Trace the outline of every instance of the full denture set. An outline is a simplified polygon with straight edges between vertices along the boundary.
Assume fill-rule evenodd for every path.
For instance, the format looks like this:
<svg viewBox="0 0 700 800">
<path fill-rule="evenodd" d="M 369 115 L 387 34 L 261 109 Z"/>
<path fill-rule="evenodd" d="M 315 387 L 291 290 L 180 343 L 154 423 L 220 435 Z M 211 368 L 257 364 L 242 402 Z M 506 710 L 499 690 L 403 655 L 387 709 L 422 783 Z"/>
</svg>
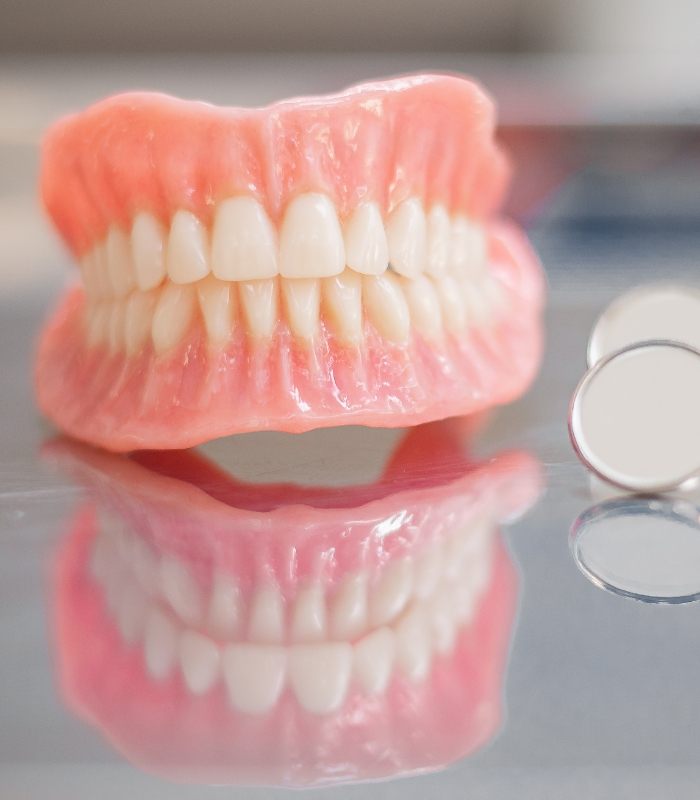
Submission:
<svg viewBox="0 0 700 800">
<path fill-rule="evenodd" d="M 267 428 L 295 431 L 347 422 L 394 427 L 474 411 L 515 398 L 531 379 L 538 361 L 541 276 L 522 235 L 494 217 L 508 176 L 505 160 L 493 140 L 494 113 L 490 101 L 474 83 L 456 77 L 420 76 L 359 86 L 334 96 L 289 101 L 258 110 L 224 109 L 147 93 L 116 96 L 54 126 L 45 143 L 41 193 L 53 220 L 81 266 L 82 285 L 71 290 L 41 338 L 37 371 L 40 406 L 69 433 L 115 450 L 188 446 L 234 432 Z"/>
</svg>

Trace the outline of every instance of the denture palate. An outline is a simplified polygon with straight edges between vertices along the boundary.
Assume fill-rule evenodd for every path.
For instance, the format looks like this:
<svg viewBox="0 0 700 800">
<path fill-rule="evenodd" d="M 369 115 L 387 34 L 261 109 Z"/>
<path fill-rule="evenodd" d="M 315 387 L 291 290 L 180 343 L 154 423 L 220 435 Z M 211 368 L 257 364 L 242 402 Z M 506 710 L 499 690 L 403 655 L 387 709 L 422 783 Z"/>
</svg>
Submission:
<svg viewBox="0 0 700 800">
<path fill-rule="evenodd" d="M 286 325 L 298 341 L 312 342 L 323 324 L 342 342 L 352 345 L 361 343 L 365 318 L 389 341 L 406 342 L 414 329 L 429 340 L 441 336 L 445 330 L 458 333 L 467 325 L 487 325 L 497 312 L 499 286 L 487 266 L 486 237 L 483 224 L 435 203 L 427 211 L 419 198 L 409 197 L 384 216 L 376 202 L 362 202 L 342 220 L 328 195 L 313 192 L 298 195 L 286 207 L 278 229 L 258 199 L 240 195 L 219 202 L 209 229 L 191 211 L 179 210 L 165 223 L 146 211 L 135 214 L 130 231 L 113 224 L 105 237 L 83 256 L 81 269 L 86 297 L 85 318 L 88 343 L 133 355 L 150 340 L 157 353 L 165 353 L 180 342 L 195 321 L 200 321 L 212 346 L 225 347 L 239 328 L 258 340 L 270 339 L 279 324 Z"/>
</svg>

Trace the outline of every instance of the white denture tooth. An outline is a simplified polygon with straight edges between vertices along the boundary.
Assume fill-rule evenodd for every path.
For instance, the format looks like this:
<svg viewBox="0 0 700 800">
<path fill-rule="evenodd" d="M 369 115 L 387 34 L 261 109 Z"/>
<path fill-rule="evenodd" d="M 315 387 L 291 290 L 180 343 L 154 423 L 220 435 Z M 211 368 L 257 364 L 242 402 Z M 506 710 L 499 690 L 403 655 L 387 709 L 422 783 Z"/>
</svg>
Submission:
<svg viewBox="0 0 700 800">
<path fill-rule="evenodd" d="M 293 278 L 333 276 L 343 271 L 345 264 L 345 255 L 342 233 L 334 204 L 328 196 L 317 193 L 308 193 L 296 197 L 288 206 L 285 212 L 280 231 L 279 268 L 281 276 Z"/>
<path fill-rule="evenodd" d="M 219 677 L 221 656 L 220 649 L 211 639 L 196 631 L 185 631 L 180 635 L 179 646 L 180 665 L 185 683 L 191 692 L 196 695 L 204 694 L 215 685 Z"/>
<path fill-rule="evenodd" d="M 262 714 L 274 707 L 284 687 L 287 667 L 287 659 L 286 648 L 279 646 L 265 646 L 246 644 L 232 644 L 225 649 L 223 657 L 223 675 L 232 705 L 240 711 L 251 714 Z"/>
<path fill-rule="evenodd" d="M 327 630 L 326 609 L 324 593 L 320 583 L 299 590 L 295 599 L 292 613 L 291 626 L 291 641 L 297 643 L 307 643 L 325 640 Z"/>
<path fill-rule="evenodd" d="M 387 238 L 381 213 L 376 203 L 368 202 L 359 205 L 345 222 L 343 230 L 345 251 L 345 264 L 356 272 L 368 275 L 378 275 L 383 273 L 388 266 L 389 254 Z"/>
<path fill-rule="evenodd" d="M 396 655 L 397 663 L 406 676 L 412 681 L 417 682 L 425 678 L 429 670 L 431 659 L 431 633 L 424 607 L 416 603 L 411 606 L 399 620 L 394 627 L 396 638 Z"/>
<path fill-rule="evenodd" d="M 200 308 L 209 341 L 215 345 L 223 345 L 231 338 L 236 311 L 236 295 L 235 288 L 230 282 L 220 281 L 212 276 L 208 276 L 197 284 L 197 290 Z"/>
<path fill-rule="evenodd" d="M 111 303 L 107 302 L 99 302 L 90 311 L 88 318 L 87 339 L 88 346 L 93 347 L 105 343 L 109 337 L 111 314 Z"/>
<path fill-rule="evenodd" d="M 443 550 L 440 542 L 435 542 L 430 544 L 422 554 L 416 559 L 414 571 L 414 593 L 416 597 L 424 599 L 432 595 L 438 584 L 442 575 L 443 565 Z"/>
<path fill-rule="evenodd" d="M 161 593 L 181 620 L 191 625 L 198 624 L 202 618 L 202 593 L 198 584 L 185 564 L 174 556 L 164 556 L 159 565 L 159 584 Z"/>
<path fill-rule="evenodd" d="M 251 603 L 249 627 L 249 637 L 252 641 L 262 643 L 278 643 L 282 641 L 284 636 L 284 602 L 281 594 L 277 587 L 271 585 L 261 587 L 256 590 Z"/>
<path fill-rule="evenodd" d="M 453 331 L 458 332 L 465 328 L 467 321 L 467 315 L 460 285 L 456 279 L 449 275 L 444 275 L 436 281 L 436 288 L 440 302 L 444 322 L 447 327 Z"/>
<path fill-rule="evenodd" d="M 214 577 L 207 619 L 207 626 L 209 631 L 218 638 L 231 638 L 239 634 L 242 623 L 242 598 L 240 590 L 234 578 L 222 573 L 216 573 Z"/>
<path fill-rule="evenodd" d="M 444 575 L 449 579 L 453 579 L 458 578 L 463 567 L 463 556 L 468 546 L 469 532 L 459 530 L 452 533 L 446 540 L 445 545 Z"/>
<path fill-rule="evenodd" d="M 254 197 L 240 196 L 225 200 L 218 205 L 212 233 L 212 271 L 216 277 L 228 281 L 255 280 L 274 277 L 278 271 L 276 233 L 264 208 Z"/>
<path fill-rule="evenodd" d="M 413 279 L 402 279 L 401 283 L 409 310 L 410 317 L 413 324 L 422 334 L 431 339 L 437 337 L 442 329 L 442 316 L 439 297 L 431 280 L 424 276 Z"/>
<path fill-rule="evenodd" d="M 301 706 L 310 713 L 323 714 L 329 713 L 339 709 L 345 699 L 351 675 L 353 650 L 349 643 L 334 642 L 321 644 L 295 645 L 290 648 L 289 661 L 289 681 Z"/>
<path fill-rule="evenodd" d="M 475 276 L 482 274 L 486 263 L 486 253 L 487 245 L 485 232 L 483 226 L 469 219 L 463 215 L 456 215 L 452 218 L 450 241 L 450 266 L 453 271 L 460 272 L 466 275 Z"/>
<path fill-rule="evenodd" d="M 362 277 L 357 273 L 349 269 L 337 276 L 327 278 L 322 281 L 322 299 L 325 317 L 329 322 L 339 340 L 345 344 L 356 345 L 362 340 L 363 332 L 362 287 Z"/>
<path fill-rule="evenodd" d="M 451 595 L 448 591 L 443 588 L 434 595 L 429 602 L 427 613 L 431 630 L 431 636 L 433 647 L 438 653 L 443 654 L 450 652 L 454 644 L 456 631 L 456 614 Z"/>
<path fill-rule="evenodd" d="M 436 277 L 440 276 L 448 269 L 450 257 L 451 225 L 450 217 L 445 207 L 440 204 L 436 204 L 431 209 L 427 217 L 427 243 L 426 272 Z"/>
<path fill-rule="evenodd" d="M 416 198 L 411 198 L 400 203 L 389 216 L 386 227 L 386 232 L 389 250 L 389 260 L 394 270 L 407 277 L 416 277 L 424 270 L 426 259 L 427 228 L 425 215 L 421 201 Z"/>
<path fill-rule="evenodd" d="M 187 332 L 194 317 L 196 306 L 196 296 L 194 288 L 189 285 L 179 285 L 168 282 L 159 293 L 153 316 L 151 332 L 154 347 L 157 353 L 164 353 L 180 343 Z"/>
<path fill-rule="evenodd" d="M 157 608 L 153 608 L 147 618 L 144 633 L 144 656 L 147 669 L 149 673 L 154 679 L 161 680 L 167 678 L 175 664 L 177 653 L 177 631 L 169 618 Z"/>
<path fill-rule="evenodd" d="M 178 210 L 172 218 L 166 253 L 166 266 L 168 275 L 175 284 L 189 284 L 199 280 L 210 272 L 207 234 L 206 230 L 198 218 L 189 211 Z"/>
<path fill-rule="evenodd" d="M 352 641 L 363 633 L 367 627 L 367 576 L 361 573 L 346 577 L 342 582 L 336 593 L 331 605 L 330 618 L 330 629 L 332 638 L 339 640 Z"/>
<path fill-rule="evenodd" d="M 286 311 L 287 319 L 292 333 L 305 340 L 311 340 L 318 332 L 320 309 L 320 280 L 316 278 L 289 279 L 283 278 L 281 282 L 281 289 Z"/>
<path fill-rule="evenodd" d="M 131 294 L 126 303 L 124 326 L 124 341 L 128 355 L 134 355 L 140 351 L 148 340 L 151 332 L 154 312 L 158 298 L 158 293 L 153 290 L 146 292 L 136 291 Z"/>
<path fill-rule="evenodd" d="M 111 303 L 111 307 L 109 323 L 108 342 L 110 351 L 114 353 L 118 352 L 123 348 L 125 341 L 126 302 L 121 300 L 117 300 Z"/>
<path fill-rule="evenodd" d="M 128 235 L 114 224 L 108 231 L 106 243 L 106 256 L 110 287 L 114 297 L 121 298 L 129 294 L 135 286 L 135 281 L 131 253 L 130 243 Z"/>
<path fill-rule="evenodd" d="M 145 212 L 139 212 L 134 219 L 131 232 L 131 250 L 136 284 L 141 291 L 147 291 L 157 287 L 162 283 L 166 275 L 166 246 L 167 232 L 164 226 L 152 214 Z"/>
<path fill-rule="evenodd" d="M 392 673 L 395 657 L 396 645 L 394 632 L 389 627 L 382 627 L 368 634 L 353 646 L 353 679 L 369 694 L 379 694 L 385 691 Z"/>
<path fill-rule="evenodd" d="M 157 593 L 158 589 L 158 564 L 157 559 L 150 546 L 137 536 L 132 542 L 130 558 L 130 567 L 133 574 L 144 592 L 150 595 Z"/>
<path fill-rule="evenodd" d="M 109 269 L 109 264 L 106 238 L 105 241 L 96 245 L 93 251 L 93 255 L 95 268 L 95 284 L 98 297 L 104 300 L 111 298 L 113 294 L 111 284 Z"/>
<path fill-rule="evenodd" d="M 397 276 L 387 272 L 383 275 L 371 277 L 367 276 L 362 279 L 362 293 L 364 307 L 368 317 L 381 336 L 388 340 L 398 343 L 403 343 L 407 341 L 410 333 L 410 315 L 406 300 Z"/>
<path fill-rule="evenodd" d="M 413 587 L 413 563 L 408 557 L 393 561 L 383 568 L 377 583 L 370 589 L 369 604 L 369 620 L 372 627 L 378 627 L 389 622 L 399 615 L 406 605 L 411 595 Z"/>
<path fill-rule="evenodd" d="M 242 311 L 249 331 L 255 338 L 268 338 L 272 336 L 278 319 L 278 279 L 266 279 L 262 280 L 239 282 L 240 299 Z"/>
<path fill-rule="evenodd" d="M 146 596 L 139 587 L 130 586 L 128 590 L 123 592 L 117 607 L 117 621 L 122 637 L 127 644 L 132 645 L 139 641 L 144 631 L 146 608 Z"/>
</svg>

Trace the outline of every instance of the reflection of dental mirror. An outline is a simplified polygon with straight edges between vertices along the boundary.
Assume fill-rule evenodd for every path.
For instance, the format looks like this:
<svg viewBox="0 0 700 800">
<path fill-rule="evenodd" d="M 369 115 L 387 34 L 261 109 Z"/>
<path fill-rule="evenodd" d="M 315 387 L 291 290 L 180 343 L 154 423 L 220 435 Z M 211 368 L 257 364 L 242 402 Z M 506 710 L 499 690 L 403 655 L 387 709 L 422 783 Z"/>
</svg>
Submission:
<svg viewBox="0 0 700 800">
<path fill-rule="evenodd" d="M 684 603 L 700 599 L 700 507 L 692 503 L 676 499 L 641 497 L 626 497 L 606 501 L 587 510 L 573 524 L 571 532 L 571 550 L 578 567 L 595 585 L 617 594 L 652 603 Z"/>
</svg>

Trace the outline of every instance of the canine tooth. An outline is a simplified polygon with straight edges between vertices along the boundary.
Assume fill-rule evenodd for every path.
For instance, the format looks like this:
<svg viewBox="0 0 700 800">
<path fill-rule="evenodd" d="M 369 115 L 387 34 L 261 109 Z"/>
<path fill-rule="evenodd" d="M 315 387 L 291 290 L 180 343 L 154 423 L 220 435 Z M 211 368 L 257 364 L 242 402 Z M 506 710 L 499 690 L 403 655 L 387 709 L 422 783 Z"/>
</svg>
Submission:
<svg viewBox="0 0 700 800">
<path fill-rule="evenodd" d="M 342 233 L 334 205 L 327 195 L 314 193 L 297 196 L 286 209 L 280 232 L 280 251 L 279 256 L 280 274 L 284 277 L 300 278 L 305 277 L 323 277 L 339 274 L 345 267 L 345 257 Z"/>
<path fill-rule="evenodd" d="M 282 641 L 284 633 L 284 606 L 282 597 L 278 589 L 272 585 L 257 589 L 251 603 L 249 636 L 252 641 L 267 643 L 277 643 Z"/>
<path fill-rule="evenodd" d="M 391 676 L 395 655 L 395 635 L 389 627 L 382 627 L 370 633 L 353 646 L 353 677 L 367 693 L 378 694 L 384 691 Z"/>
<path fill-rule="evenodd" d="M 178 344 L 186 333 L 193 319 L 196 306 L 196 297 L 194 287 L 187 285 L 180 285 L 169 282 L 160 292 L 153 316 L 151 332 L 154 345 L 156 352 L 162 353 Z"/>
<path fill-rule="evenodd" d="M 365 631 L 367 624 L 367 579 L 364 573 L 350 576 L 343 580 L 335 596 L 331 606 L 330 623 L 331 634 L 334 639 L 351 641 Z"/>
<path fill-rule="evenodd" d="M 278 288 L 276 279 L 265 279 L 261 280 L 240 282 L 240 297 L 242 309 L 249 330 L 255 337 L 266 338 L 272 336 L 278 317 Z"/>
<path fill-rule="evenodd" d="M 407 303 L 397 276 L 389 273 L 380 276 L 364 277 L 362 283 L 362 290 L 364 305 L 368 317 L 380 334 L 388 340 L 400 343 L 404 342 L 408 339 L 410 330 L 410 317 Z"/>
<path fill-rule="evenodd" d="M 442 318 L 439 298 L 431 280 L 424 276 L 420 276 L 414 279 L 402 279 L 401 283 L 409 310 L 411 320 L 417 329 L 430 338 L 436 337 L 442 329 Z"/>
<path fill-rule="evenodd" d="M 129 239 L 126 233 L 116 226 L 111 226 L 107 235 L 106 246 L 106 256 L 109 281 L 113 296 L 118 298 L 125 297 L 134 287 L 135 283 Z"/>
<path fill-rule="evenodd" d="M 179 284 L 188 284 L 196 281 L 206 276 L 209 272 L 208 244 L 206 231 L 197 217 L 189 211 L 180 210 L 175 213 L 172 219 L 167 247 L 166 262 L 168 275 L 173 282 Z"/>
<path fill-rule="evenodd" d="M 253 714 L 261 714 L 271 709 L 277 701 L 282 691 L 285 682 L 287 661 L 285 648 L 278 646 L 263 646 L 247 644 L 234 644 L 227 647 L 223 656 L 223 675 L 232 704 L 241 711 Z"/>
<path fill-rule="evenodd" d="M 294 605 L 291 624 L 291 638 L 293 642 L 314 642 L 325 639 L 326 629 L 326 613 L 324 593 L 320 585 L 314 585 L 299 590 Z"/>
<path fill-rule="evenodd" d="M 424 268 L 426 259 L 426 219 L 422 204 L 417 198 L 411 198 L 399 204 L 389 217 L 386 228 L 386 232 L 389 250 L 389 260 L 393 268 L 399 273 L 408 277 L 414 277 L 421 273 Z"/>
<path fill-rule="evenodd" d="M 360 275 L 349 269 L 337 276 L 327 278 L 322 281 L 322 289 L 324 312 L 340 340 L 348 344 L 356 344 L 361 342 L 363 317 L 362 312 L 362 279 Z"/>
<path fill-rule="evenodd" d="M 440 276 L 445 272 L 449 264 L 451 232 L 451 223 L 449 215 L 445 207 L 439 203 L 431 208 L 427 218 L 427 245 L 426 272 L 435 276 Z"/>
<path fill-rule="evenodd" d="M 281 282 L 282 293 L 286 309 L 287 318 L 292 332 L 303 339 L 312 339 L 317 332 L 319 319 L 320 305 L 320 280 L 316 278 L 287 279 L 283 278 Z"/>
<path fill-rule="evenodd" d="M 183 562 L 172 556 L 165 556 L 159 566 L 159 583 L 162 595 L 168 602 L 179 617 L 188 624 L 198 624 L 202 617 L 202 599 L 201 592 L 197 583 Z"/>
<path fill-rule="evenodd" d="M 126 303 L 124 323 L 124 337 L 127 354 L 132 355 L 140 351 L 147 340 L 151 331 L 153 316 L 157 300 L 157 292 L 152 290 L 147 292 L 136 291 L 131 294 Z"/>
<path fill-rule="evenodd" d="M 376 203 L 361 203 L 353 212 L 344 226 L 345 263 L 352 269 L 365 275 L 378 275 L 384 272 L 388 266 L 389 254 L 387 239 L 382 217 L 379 209 Z"/>
<path fill-rule="evenodd" d="M 424 608 L 419 604 L 414 604 L 401 618 L 393 628 L 396 635 L 396 656 L 398 664 L 409 679 L 413 681 L 419 681 L 427 675 L 430 664 L 431 654 L 431 648 L 430 631 Z"/>
<path fill-rule="evenodd" d="M 369 619 L 372 627 L 378 627 L 394 619 L 404 608 L 412 592 L 413 580 L 412 561 L 406 557 L 387 565 L 383 570 L 376 585 L 371 590 L 369 602 Z"/>
<path fill-rule="evenodd" d="M 149 674 L 156 679 L 165 679 L 169 674 L 175 664 L 177 644 L 177 633 L 173 624 L 159 609 L 154 608 L 148 616 L 145 627 L 144 636 L 144 657 Z"/>
<path fill-rule="evenodd" d="M 164 279 L 166 274 L 165 254 L 167 233 L 163 225 L 152 215 L 146 212 L 139 212 L 134 218 L 131 234 L 131 248 L 136 284 L 141 291 L 147 291 L 160 285 Z"/>
<path fill-rule="evenodd" d="M 466 311 L 459 284 L 457 280 L 449 275 L 444 275 L 436 281 L 436 289 L 440 300 L 443 316 L 446 326 L 455 331 L 463 329 L 466 323 Z"/>
<path fill-rule="evenodd" d="M 238 196 L 219 203 L 215 219 L 212 236 L 212 270 L 215 276 L 223 280 L 254 280 L 273 277 L 278 273 L 276 238 L 274 229 L 267 214 L 261 204 L 252 197 Z"/>
<path fill-rule="evenodd" d="M 112 352 L 117 352 L 121 349 L 124 342 L 126 307 L 126 303 L 120 300 L 115 300 L 111 305 L 108 338 L 109 347 Z"/>
<path fill-rule="evenodd" d="M 430 596 L 438 585 L 442 572 L 443 556 L 442 547 L 438 544 L 431 544 L 426 550 L 416 561 L 414 575 L 414 590 L 416 597 L 424 599 Z"/>
<path fill-rule="evenodd" d="M 349 683 L 352 666 L 352 648 L 349 643 L 330 643 L 292 646 L 290 650 L 289 673 L 290 683 L 301 706 L 311 713 L 324 714 L 337 710 L 344 701 Z"/>
<path fill-rule="evenodd" d="M 221 573 L 217 573 L 214 577 L 208 614 L 208 629 L 215 636 L 221 638 L 233 637 L 239 633 L 242 620 L 241 618 L 242 612 L 241 604 L 242 600 L 239 589 L 234 579 Z"/>
<path fill-rule="evenodd" d="M 220 650 L 212 640 L 197 631 L 184 631 L 180 637 L 179 646 L 180 665 L 186 685 L 193 694 L 199 695 L 208 691 L 216 682 L 219 676 L 220 660 Z"/>
<path fill-rule="evenodd" d="M 451 231 L 450 256 L 450 267 L 456 271 L 463 271 L 467 274 L 478 275 L 482 272 L 486 261 L 486 237 L 483 227 L 462 215 L 455 215 L 452 220 Z"/>
<path fill-rule="evenodd" d="M 232 334 L 236 303 L 235 288 L 228 282 L 218 280 L 212 276 L 208 276 L 197 284 L 197 289 L 200 307 L 208 337 L 211 343 L 219 345 L 223 344 L 229 340 Z"/>
</svg>

